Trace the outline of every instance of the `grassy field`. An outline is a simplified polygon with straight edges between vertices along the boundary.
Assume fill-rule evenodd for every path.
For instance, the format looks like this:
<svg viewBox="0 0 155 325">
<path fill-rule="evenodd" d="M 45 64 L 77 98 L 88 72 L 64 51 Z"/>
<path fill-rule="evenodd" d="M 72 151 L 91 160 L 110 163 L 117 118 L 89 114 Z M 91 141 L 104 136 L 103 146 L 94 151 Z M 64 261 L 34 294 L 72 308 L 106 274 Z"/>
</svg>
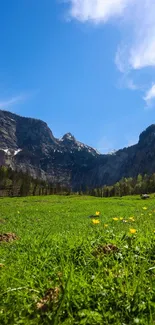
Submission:
<svg viewBox="0 0 155 325">
<path fill-rule="evenodd" d="M 0 324 L 27 325 L 51 324 L 55 325 L 59 324 L 66 325 L 74 324 L 93 325 L 100 325 L 155 324 L 155 196 L 145 202 L 138 197 L 113 198 L 75 197 L 48 196 L 46 197 L 12 198 L 0 198 L 0 234 L 13 233 L 18 237 L 8 243 L 5 236 L 1 236 L 0 251 Z M 88 216 L 95 214 L 98 210 L 101 216 L 92 219 Z"/>
</svg>

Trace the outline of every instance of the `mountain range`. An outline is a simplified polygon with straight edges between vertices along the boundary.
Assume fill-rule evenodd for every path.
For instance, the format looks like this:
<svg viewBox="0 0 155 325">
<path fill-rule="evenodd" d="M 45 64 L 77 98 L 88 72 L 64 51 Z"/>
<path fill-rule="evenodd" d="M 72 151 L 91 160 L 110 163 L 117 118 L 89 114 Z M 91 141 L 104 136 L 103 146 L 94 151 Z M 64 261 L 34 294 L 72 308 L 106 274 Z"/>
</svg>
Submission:
<svg viewBox="0 0 155 325">
<path fill-rule="evenodd" d="M 7 111 L 0 110 L 0 165 L 10 166 L 14 170 L 28 172 L 31 176 L 45 180 L 52 183 L 59 183 L 69 187 L 75 190 L 98 187 L 105 185 L 111 185 L 115 183 L 123 177 L 136 177 L 138 174 L 151 173 L 155 172 L 155 124 L 150 126 L 140 134 L 138 143 L 132 146 L 122 149 L 110 154 L 101 154 L 94 149 L 76 140 L 74 136 L 70 133 L 65 134 L 61 139 L 55 138 L 52 132 L 49 128 L 46 123 L 38 119 L 23 117 Z"/>
</svg>

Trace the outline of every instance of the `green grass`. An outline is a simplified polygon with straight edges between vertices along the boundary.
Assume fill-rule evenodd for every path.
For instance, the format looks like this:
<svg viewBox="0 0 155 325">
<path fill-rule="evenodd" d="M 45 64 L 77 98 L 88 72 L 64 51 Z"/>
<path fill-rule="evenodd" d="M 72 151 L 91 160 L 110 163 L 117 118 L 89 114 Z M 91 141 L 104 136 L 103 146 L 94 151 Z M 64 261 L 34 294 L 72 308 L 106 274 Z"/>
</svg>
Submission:
<svg viewBox="0 0 155 325">
<path fill-rule="evenodd" d="M 0 267 L 0 324 L 15 325 L 19 324 L 28 325 L 51 324 L 55 325 L 59 324 L 66 325 L 74 324 L 93 325 L 107 325 L 111 324 L 120 325 L 134 324 L 151 325 L 155 324 L 155 200 L 154 196 L 146 202 L 137 197 L 113 198 L 75 197 L 48 196 L 46 197 L 11 198 L 0 199 L 0 220 L 0 229 L 0 233 L 13 232 L 20 238 L 10 243 L 0 243 L 0 263 L 4 265 Z M 49 289 L 58 290 L 57 297 L 48 299 L 46 311 L 37 308 L 37 304 L 45 296 Z M 118 250 L 109 254 L 101 253 L 98 248 L 107 244 L 117 245 Z M 100 210 L 100 223 L 95 226 L 89 216 Z M 136 234 L 129 234 L 129 228 L 137 229 Z M 114 221 L 114 217 L 126 219 L 128 223 L 121 220 Z M 128 221 L 132 215 L 136 221 Z M 145 205 L 148 210 L 142 210 Z M 109 227 L 104 227 L 105 223 Z"/>
</svg>

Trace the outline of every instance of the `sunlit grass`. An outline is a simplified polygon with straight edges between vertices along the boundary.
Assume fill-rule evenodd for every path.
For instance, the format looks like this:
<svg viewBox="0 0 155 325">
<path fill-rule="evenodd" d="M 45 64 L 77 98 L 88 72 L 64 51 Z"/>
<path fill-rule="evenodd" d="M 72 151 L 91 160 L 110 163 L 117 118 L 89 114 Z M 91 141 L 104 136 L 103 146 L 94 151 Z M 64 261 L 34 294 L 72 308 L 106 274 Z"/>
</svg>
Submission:
<svg viewBox="0 0 155 325">
<path fill-rule="evenodd" d="M 147 324 L 154 325 L 155 319 L 155 202 L 153 197 L 144 203 L 139 197 L 113 198 L 108 199 L 102 198 L 71 196 L 73 197 L 53 196 L 41 197 L 17 198 L 0 199 L 0 234 L 9 233 L 15 233 L 19 239 L 11 242 L 0 242 L 0 324 L 21 324 L 25 325 L 54 324 L 61 324 L 108 325 Z M 90 218 L 94 214 L 94 219 Z"/>
</svg>

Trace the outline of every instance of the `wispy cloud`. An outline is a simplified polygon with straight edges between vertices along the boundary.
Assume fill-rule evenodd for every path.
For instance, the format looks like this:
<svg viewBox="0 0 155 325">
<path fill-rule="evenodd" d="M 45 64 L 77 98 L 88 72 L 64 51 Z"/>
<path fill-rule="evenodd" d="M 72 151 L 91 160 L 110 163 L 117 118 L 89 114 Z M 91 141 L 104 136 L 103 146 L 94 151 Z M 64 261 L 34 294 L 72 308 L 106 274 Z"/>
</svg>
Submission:
<svg viewBox="0 0 155 325">
<path fill-rule="evenodd" d="M 70 1 L 71 6 L 69 12 L 70 16 L 84 22 L 90 20 L 96 23 L 101 22 L 106 22 L 110 19 L 116 16 L 118 17 L 122 15 L 127 6 L 132 0 L 104 0 L 106 1 L 100 0 L 68 0 L 69 3 Z"/>
<path fill-rule="evenodd" d="M 136 70 L 141 69 L 145 67 L 155 67 L 155 0 L 147 0 L 139 1 L 135 0 L 133 3 L 129 1 L 128 5 L 128 9 L 126 12 L 126 16 L 123 17 L 123 22 L 126 26 L 126 33 L 123 34 L 122 42 L 119 46 L 116 54 L 116 58 L 115 63 L 116 61 L 117 66 L 121 72 L 132 70 Z"/>
<path fill-rule="evenodd" d="M 112 142 L 108 139 L 106 138 L 108 137 L 104 136 L 98 141 L 97 148 L 97 150 L 102 153 L 108 153 L 113 151 L 114 150 L 114 146 Z"/>
<path fill-rule="evenodd" d="M 134 74 L 134 72 L 147 67 L 155 67 L 155 0 L 66 0 L 69 4 L 69 14 L 72 19 L 76 19 L 82 22 L 90 22 L 95 24 L 100 23 L 104 24 L 112 20 L 121 30 L 122 39 L 116 50 L 115 57 L 115 62 L 117 67 L 120 72 L 126 75 Z M 126 82 L 126 87 L 133 90 L 138 89 L 133 80 L 129 79 L 128 86 Z"/>
<path fill-rule="evenodd" d="M 147 92 L 144 98 L 144 99 L 146 103 L 148 108 L 150 108 L 154 105 L 152 104 L 155 104 L 155 84 L 152 85 L 152 86 Z"/>
<path fill-rule="evenodd" d="M 132 90 L 134 91 L 142 88 L 140 84 L 136 84 L 133 79 L 129 76 L 125 74 L 123 74 L 119 80 L 117 85 L 119 89 L 120 88 L 125 88 L 127 89 Z"/>
<path fill-rule="evenodd" d="M 116 56 L 116 63 L 118 67 L 121 71 L 129 69 L 139 69 L 148 66 L 155 66 L 155 0 L 103 0 L 67 0 L 70 4 L 69 13 L 71 17 L 83 22 L 91 21 L 94 23 L 105 23 L 110 20 L 114 18 L 119 18 L 119 25 L 121 17 L 121 24 L 125 25 L 127 34 L 125 32 L 122 36 L 122 41 L 121 45 L 119 45 Z"/>
<path fill-rule="evenodd" d="M 12 98 L 8 98 L 6 99 L 0 100 L 0 109 L 4 109 L 4 110 L 11 107 L 16 105 L 20 103 L 21 102 L 25 101 L 28 97 L 28 95 L 21 94 L 21 95 L 10 97 Z"/>
<path fill-rule="evenodd" d="M 129 139 L 127 143 L 127 147 L 133 146 L 134 145 L 138 143 L 138 137 L 133 137 Z"/>
<path fill-rule="evenodd" d="M 127 79 L 126 82 L 126 88 L 130 89 L 131 90 L 135 90 L 139 89 L 139 86 L 135 84 L 133 80 L 131 79 Z"/>
</svg>

